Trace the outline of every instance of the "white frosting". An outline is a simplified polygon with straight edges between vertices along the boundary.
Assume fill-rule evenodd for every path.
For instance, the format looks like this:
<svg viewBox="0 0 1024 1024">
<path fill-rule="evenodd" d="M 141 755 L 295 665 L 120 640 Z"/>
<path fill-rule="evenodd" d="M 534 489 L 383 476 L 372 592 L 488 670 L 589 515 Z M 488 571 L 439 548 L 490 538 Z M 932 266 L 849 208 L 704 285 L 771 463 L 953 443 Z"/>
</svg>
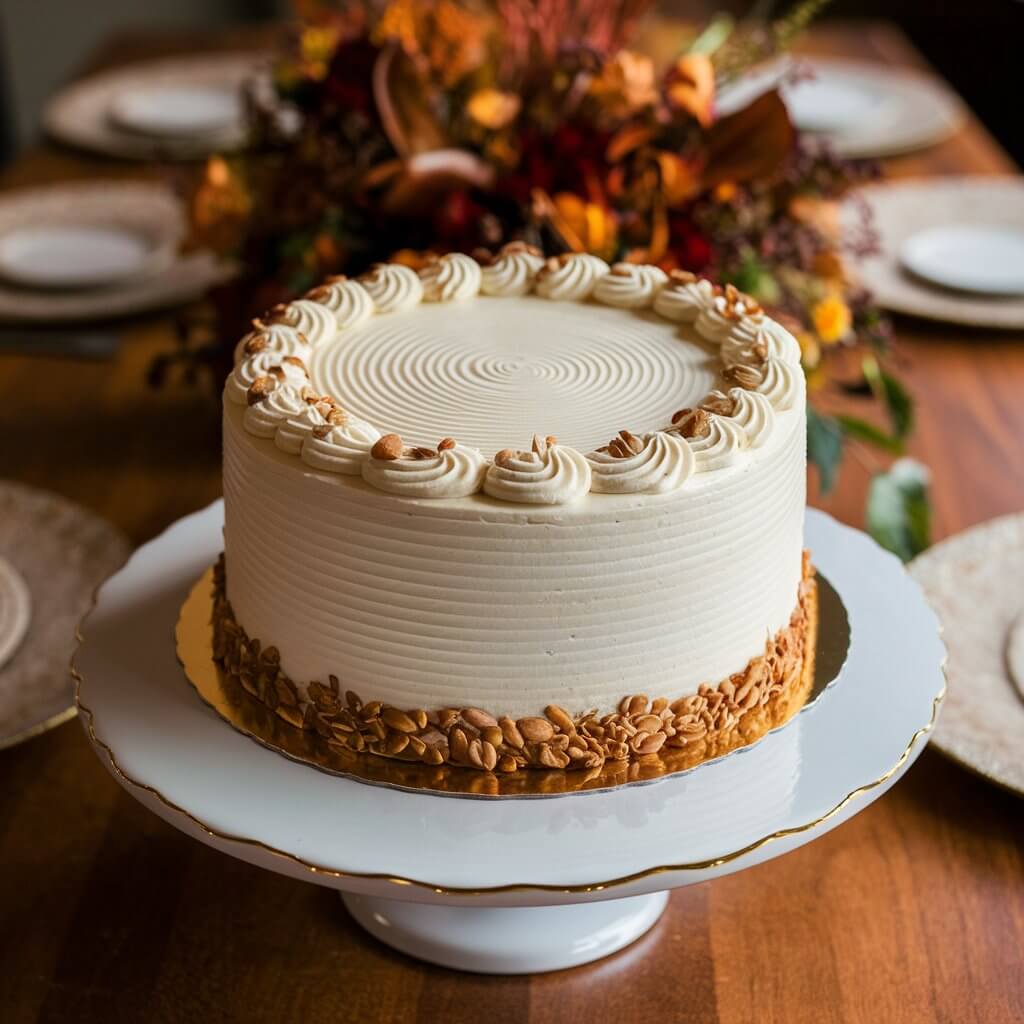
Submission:
<svg viewBox="0 0 1024 1024">
<path fill-rule="evenodd" d="M 588 492 L 591 485 L 591 469 L 586 457 L 574 449 L 558 444 L 543 446 L 543 451 L 518 452 L 506 459 L 497 460 L 489 467 L 483 486 L 488 495 L 505 501 L 538 505 L 558 505 L 572 502 Z"/>
<path fill-rule="evenodd" d="M 797 364 L 774 358 L 769 358 L 764 365 L 761 383 L 757 386 L 756 391 L 767 397 L 773 407 L 778 411 L 784 411 L 802 407 L 806 384 L 802 368 Z"/>
<path fill-rule="evenodd" d="M 405 457 L 393 460 L 367 459 L 362 464 L 362 478 L 380 490 L 405 497 L 422 498 L 456 498 L 468 496 L 480 490 L 487 470 L 487 462 L 478 450 L 457 444 L 455 448 L 440 452 L 435 457 L 422 459 Z"/>
<path fill-rule="evenodd" d="M 587 456 L 592 472 L 591 491 L 603 493 L 663 493 L 677 490 L 688 480 L 694 469 L 695 459 L 691 449 L 685 440 L 674 434 L 661 431 L 644 435 L 642 451 L 631 456 L 620 458 L 608 452 L 596 451 Z"/>
<path fill-rule="evenodd" d="M 742 429 L 746 437 L 746 443 L 753 448 L 759 447 L 768 441 L 775 424 L 775 414 L 772 404 L 766 396 L 754 391 L 748 391 L 741 388 L 731 388 L 727 396 L 733 400 L 735 407 L 730 419 Z"/>
<path fill-rule="evenodd" d="M 322 472 L 354 476 L 359 476 L 372 446 L 380 437 L 380 432 L 370 424 L 351 416 L 344 424 L 332 426 L 324 437 L 310 435 L 302 446 L 301 457 L 306 465 Z"/>
<path fill-rule="evenodd" d="M 792 334 L 776 322 L 762 317 L 745 317 L 737 323 L 721 343 L 720 356 L 724 367 L 740 364 L 752 365 L 761 362 L 762 358 L 755 350 L 761 350 L 767 356 L 796 364 L 800 363 L 801 355 L 799 344 Z"/>
<path fill-rule="evenodd" d="M 686 323 L 693 323 L 702 311 L 710 307 L 715 297 L 714 286 L 706 279 L 701 278 L 690 281 L 671 280 L 659 291 L 654 300 L 654 309 L 660 315 L 675 322 Z"/>
<path fill-rule="evenodd" d="M 302 397 L 298 388 L 285 384 L 274 389 L 266 399 L 247 408 L 244 414 L 244 424 L 245 430 L 256 437 L 273 438 L 281 424 L 302 412 L 307 404 Z"/>
<path fill-rule="evenodd" d="M 667 275 L 658 267 L 651 265 L 640 265 L 620 262 L 615 264 L 608 273 L 600 278 L 594 290 L 594 296 L 599 302 L 620 308 L 637 309 L 648 307 L 652 304 L 657 293 L 668 281 Z"/>
<path fill-rule="evenodd" d="M 599 280 L 610 272 L 608 264 L 598 257 L 587 253 L 573 253 L 549 261 L 539 271 L 536 279 L 535 288 L 537 294 L 544 298 L 557 301 L 581 301 L 589 297 L 594 291 Z"/>
<path fill-rule="evenodd" d="M 304 409 L 277 425 L 274 440 L 276 447 L 282 451 L 294 455 L 299 455 L 306 440 L 315 428 L 324 425 L 326 421 L 324 417 L 313 404 L 306 404 Z"/>
<path fill-rule="evenodd" d="M 513 244 L 505 247 L 490 264 L 483 267 L 481 273 L 481 290 L 485 295 L 504 296 L 520 296 L 526 294 L 532 290 L 537 273 L 544 264 L 544 259 L 535 252 Z"/>
<path fill-rule="evenodd" d="M 234 349 L 234 363 L 238 364 L 258 352 L 267 353 L 275 353 L 280 357 L 291 355 L 306 359 L 310 350 L 310 346 L 306 338 L 293 327 L 283 324 L 268 323 L 258 325 L 241 339 Z"/>
<path fill-rule="evenodd" d="M 321 303 L 306 299 L 298 299 L 272 312 L 272 323 L 290 326 L 302 335 L 310 345 L 315 346 L 331 338 L 336 334 L 338 327 L 333 311 Z"/>
<path fill-rule="evenodd" d="M 360 282 L 371 297 L 379 313 L 389 313 L 410 309 L 419 304 L 423 297 L 423 287 L 418 274 L 407 266 L 390 263 L 375 264 L 368 273 L 360 278 Z"/>
<path fill-rule="evenodd" d="M 334 278 L 309 292 L 306 298 L 320 304 L 332 312 L 338 329 L 345 330 L 356 326 L 368 319 L 375 311 L 374 301 L 359 282 L 343 278 Z"/>
<path fill-rule="evenodd" d="M 225 382 L 224 396 L 231 402 L 240 405 L 247 405 L 247 393 L 252 384 L 261 377 L 272 376 L 280 383 L 288 383 L 300 389 L 308 380 L 306 371 L 302 366 L 283 361 L 282 353 L 269 349 L 265 349 L 245 359 L 236 366 Z"/>
<path fill-rule="evenodd" d="M 478 263 L 470 257 L 460 253 L 449 253 L 438 258 L 430 263 L 420 271 L 420 279 L 423 289 L 424 300 L 428 302 L 442 302 L 463 301 L 478 294 L 481 284 L 481 269 Z"/>
<path fill-rule="evenodd" d="M 710 304 L 701 310 L 695 322 L 696 329 L 706 340 L 715 344 L 720 344 L 741 325 L 750 314 L 748 310 L 754 313 L 754 324 L 755 328 L 759 317 L 763 318 L 753 301 L 741 296 L 731 303 L 727 294 L 721 294 L 715 296 Z"/>
<path fill-rule="evenodd" d="M 736 464 L 748 443 L 746 434 L 742 426 L 734 419 L 717 415 L 710 415 L 710 428 L 706 436 L 687 439 L 695 457 L 695 470 L 699 473 L 730 467 Z"/>
</svg>

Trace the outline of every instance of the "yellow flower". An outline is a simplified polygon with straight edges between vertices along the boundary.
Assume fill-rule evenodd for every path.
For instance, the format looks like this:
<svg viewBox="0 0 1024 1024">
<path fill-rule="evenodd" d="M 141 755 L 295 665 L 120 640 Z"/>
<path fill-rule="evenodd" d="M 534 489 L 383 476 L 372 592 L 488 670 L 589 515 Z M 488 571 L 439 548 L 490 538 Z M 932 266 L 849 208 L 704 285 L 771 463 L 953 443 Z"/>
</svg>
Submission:
<svg viewBox="0 0 1024 1024">
<path fill-rule="evenodd" d="M 499 130 L 509 124 L 518 114 L 520 107 L 520 98 L 514 94 L 491 88 L 482 88 L 473 93 L 467 104 L 467 112 L 472 119 L 483 127 L 492 130 Z"/>
<path fill-rule="evenodd" d="M 814 305 L 811 312 L 814 328 L 823 344 L 830 345 L 837 343 L 847 336 L 852 326 L 852 317 L 849 307 L 838 294 L 830 294 Z"/>
<path fill-rule="evenodd" d="M 617 226 L 613 214 L 601 205 L 587 201 L 572 193 L 559 193 L 554 198 L 554 208 L 559 222 L 555 225 L 567 232 L 573 237 L 567 241 L 578 243 L 583 250 L 608 259 L 614 254 L 617 245 Z"/>
<path fill-rule="evenodd" d="M 649 57 L 622 49 L 603 65 L 600 75 L 591 82 L 590 92 L 607 110 L 612 117 L 624 117 L 637 110 L 653 104 L 657 97 L 654 66 Z"/>
<path fill-rule="evenodd" d="M 821 356 L 820 347 L 816 338 L 810 332 L 802 331 L 796 332 L 796 338 L 800 347 L 802 363 L 806 369 L 811 370 L 819 364 Z"/>
</svg>

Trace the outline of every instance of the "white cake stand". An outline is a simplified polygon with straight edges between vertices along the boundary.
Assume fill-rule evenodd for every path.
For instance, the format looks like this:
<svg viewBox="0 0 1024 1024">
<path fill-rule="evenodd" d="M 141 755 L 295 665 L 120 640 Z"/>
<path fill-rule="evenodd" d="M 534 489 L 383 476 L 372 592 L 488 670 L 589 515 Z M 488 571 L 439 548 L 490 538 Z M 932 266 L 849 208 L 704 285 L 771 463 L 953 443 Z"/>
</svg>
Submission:
<svg viewBox="0 0 1024 1024">
<path fill-rule="evenodd" d="M 174 625 L 188 590 L 221 551 L 222 505 L 218 503 L 180 521 L 140 551 L 100 591 L 73 665 L 83 726 L 103 762 L 134 797 L 177 828 L 232 856 L 284 874 L 337 888 L 355 919 L 382 941 L 414 956 L 465 970 L 501 973 L 536 972 L 585 963 L 621 949 L 654 925 L 666 903 L 668 890 L 752 866 L 821 836 L 883 794 L 920 755 L 944 695 L 944 651 L 935 617 L 898 561 L 863 535 L 814 510 L 807 515 L 806 538 L 815 562 L 843 597 L 853 636 L 842 679 L 791 724 L 731 757 L 647 784 L 543 798 L 503 799 L 443 796 L 384 788 L 322 773 L 270 752 L 234 731 L 198 699 L 175 658 Z"/>
</svg>

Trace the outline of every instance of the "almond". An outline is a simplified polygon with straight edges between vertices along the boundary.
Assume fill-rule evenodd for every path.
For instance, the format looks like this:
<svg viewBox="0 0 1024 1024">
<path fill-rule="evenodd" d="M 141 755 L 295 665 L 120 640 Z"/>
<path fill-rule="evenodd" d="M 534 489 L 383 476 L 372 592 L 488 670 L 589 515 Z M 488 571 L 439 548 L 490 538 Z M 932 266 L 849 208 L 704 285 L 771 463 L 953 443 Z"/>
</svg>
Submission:
<svg viewBox="0 0 1024 1024">
<path fill-rule="evenodd" d="M 371 456 L 376 459 L 386 461 L 392 461 L 397 459 L 401 456 L 403 449 L 402 439 L 398 434 L 390 433 L 382 436 L 373 446 L 371 450 Z"/>
</svg>

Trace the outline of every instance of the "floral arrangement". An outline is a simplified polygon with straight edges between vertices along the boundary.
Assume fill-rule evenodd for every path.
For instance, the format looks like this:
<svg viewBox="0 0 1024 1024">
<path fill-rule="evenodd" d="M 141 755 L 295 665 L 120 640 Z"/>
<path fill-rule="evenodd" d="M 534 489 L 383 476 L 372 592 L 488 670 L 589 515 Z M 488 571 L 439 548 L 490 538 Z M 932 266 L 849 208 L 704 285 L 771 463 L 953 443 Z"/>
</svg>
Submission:
<svg viewBox="0 0 1024 1024">
<path fill-rule="evenodd" d="M 846 444 L 899 454 L 912 425 L 911 400 L 891 372 L 889 325 L 848 277 L 845 257 L 873 244 L 866 219 L 853 233 L 840 230 L 838 198 L 877 171 L 871 164 L 840 160 L 795 132 L 777 90 L 768 91 L 741 109 L 720 114 L 719 91 L 746 68 L 781 49 L 823 4 L 809 0 L 769 25 L 718 19 L 687 37 L 663 23 L 645 34 L 646 0 L 366 0 L 346 3 L 300 2 L 298 27 L 276 70 L 272 95 L 250 95 L 255 146 L 241 158 L 210 160 L 191 198 L 195 241 L 236 260 L 240 273 L 213 296 L 218 317 L 212 339 L 186 349 L 190 368 L 211 363 L 222 377 L 230 369 L 230 339 L 264 309 L 295 297 L 329 274 L 359 274 L 375 261 L 396 259 L 418 267 L 434 252 L 491 250 L 519 238 L 553 255 L 567 250 L 697 272 L 746 291 L 792 329 L 800 344 L 814 407 L 809 412 L 809 452 L 823 492 L 830 490 Z M 927 541 L 927 513 L 919 477 L 908 492 L 905 464 L 896 477 L 878 469 L 869 495 L 868 525 L 883 542 L 908 558 Z M 837 390 L 875 398 L 883 413 L 866 419 L 824 413 Z"/>
</svg>

